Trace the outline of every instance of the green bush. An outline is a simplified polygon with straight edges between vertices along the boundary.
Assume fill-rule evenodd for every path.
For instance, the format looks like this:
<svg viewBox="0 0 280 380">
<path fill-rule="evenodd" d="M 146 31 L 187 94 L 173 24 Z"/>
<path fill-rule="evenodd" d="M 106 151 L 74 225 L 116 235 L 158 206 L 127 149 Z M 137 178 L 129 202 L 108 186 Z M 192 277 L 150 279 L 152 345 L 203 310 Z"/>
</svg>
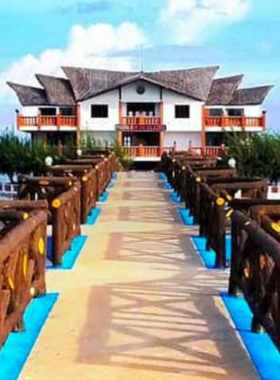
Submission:
<svg viewBox="0 0 280 380">
<path fill-rule="evenodd" d="M 272 182 L 277 183 L 280 178 L 280 134 L 256 134 L 244 136 L 239 136 L 237 132 L 228 137 L 229 157 L 234 157 L 237 162 L 237 167 L 240 175 L 247 177 L 260 177 L 267 178 Z"/>
</svg>

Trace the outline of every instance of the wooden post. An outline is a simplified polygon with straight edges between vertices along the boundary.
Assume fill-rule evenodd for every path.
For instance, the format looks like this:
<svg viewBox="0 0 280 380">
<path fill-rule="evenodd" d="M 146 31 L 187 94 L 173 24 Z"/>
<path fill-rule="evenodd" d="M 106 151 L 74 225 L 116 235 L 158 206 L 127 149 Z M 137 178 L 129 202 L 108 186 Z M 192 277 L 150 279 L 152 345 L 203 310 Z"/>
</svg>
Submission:
<svg viewBox="0 0 280 380">
<path fill-rule="evenodd" d="M 246 125 L 246 118 L 244 112 L 241 117 L 241 125 L 242 129 L 245 129 Z"/>
<path fill-rule="evenodd" d="M 163 140 L 163 132 L 160 132 L 159 135 L 159 141 L 160 139 L 159 148 L 159 154 L 161 157 L 164 151 Z"/>
<path fill-rule="evenodd" d="M 263 125 L 261 125 L 264 131 L 266 131 L 267 127 L 266 118 L 266 111 L 263 111 L 261 123 Z"/>
<path fill-rule="evenodd" d="M 80 149 L 81 145 L 81 113 L 80 104 L 78 104 L 76 108 L 77 118 L 77 124 L 76 141 L 77 149 Z"/>
<path fill-rule="evenodd" d="M 206 133 L 205 129 L 206 123 L 206 118 L 208 114 L 208 112 L 204 105 L 202 108 L 202 123 L 201 140 L 201 145 L 202 151 L 204 150 L 206 143 Z"/>
</svg>

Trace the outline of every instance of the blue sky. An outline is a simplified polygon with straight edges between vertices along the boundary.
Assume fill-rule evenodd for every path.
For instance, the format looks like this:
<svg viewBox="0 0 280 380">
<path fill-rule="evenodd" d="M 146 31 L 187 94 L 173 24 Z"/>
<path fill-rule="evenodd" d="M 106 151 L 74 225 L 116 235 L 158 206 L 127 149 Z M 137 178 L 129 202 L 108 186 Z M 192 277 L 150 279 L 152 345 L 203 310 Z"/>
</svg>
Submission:
<svg viewBox="0 0 280 380">
<path fill-rule="evenodd" d="M 219 75 L 245 73 L 244 85 L 276 84 L 275 89 L 271 93 L 265 105 L 268 110 L 269 129 L 280 129 L 278 118 L 280 111 L 280 2 L 273 0 L 198 0 L 130 0 L 42 0 L 35 2 L 31 0 L 0 0 L 0 126 L 12 125 L 14 121 L 14 109 L 19 106 L 15 98 L 5 84 L 5 80 L 36 84 L 32 75 L 38 71 L 47 74 L 61 75 L 59 68 L 60 64 L 79 65 L 95 67 L 138 69 L 140 65 L 139 52 L 140 46 L 144 44 L 145 70 L 176 68 L 182 68 L 217 64 L 221 66 Z"/>
</svg>

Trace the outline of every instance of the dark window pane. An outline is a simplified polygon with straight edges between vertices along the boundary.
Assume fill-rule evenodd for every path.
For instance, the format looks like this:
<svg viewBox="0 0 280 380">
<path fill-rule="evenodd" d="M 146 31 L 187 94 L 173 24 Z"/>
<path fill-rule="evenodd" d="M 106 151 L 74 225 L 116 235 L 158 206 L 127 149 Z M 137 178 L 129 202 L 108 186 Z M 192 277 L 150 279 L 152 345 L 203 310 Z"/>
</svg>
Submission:
<svg viewBox="0 0 280 380">
<path fill-rule="evenodd" d="M 244 113 L 244 109 L 227 109 L 227 112 L 228 116 L 233 117 L 241 117 Z"/>
<path fill-rule="evenodd" d="M 209 109 L 210 118 L 211 117 L 221 117 L 223 114 L 223 109 L 217 108 L 215 109 Z"/>
<path fill-rule="evenodd" d="M 108 105 L 92 105 L 91 108 L 91 117 L 94 118 L 108 118 Z"/>
<path fill-rule="evenodd" d="M 175 108 L 175 118 L 189 118 L 190 116 L 190 106 L 188 105 L 176 105 Z"/>
<path fill-rule="evenodd" d="M 40 114 L 43 116 L 56 116 L 56 108 L 39 108 Z"/>
<path fill-rule="evenodd" d="M 73 107 L 62 107 L 64 108 L 60 108 L 60 111 L 59 109 L 61 115 L 64 116 L 73 116 L 75 115 L 75 111 Z"/>
</svg>

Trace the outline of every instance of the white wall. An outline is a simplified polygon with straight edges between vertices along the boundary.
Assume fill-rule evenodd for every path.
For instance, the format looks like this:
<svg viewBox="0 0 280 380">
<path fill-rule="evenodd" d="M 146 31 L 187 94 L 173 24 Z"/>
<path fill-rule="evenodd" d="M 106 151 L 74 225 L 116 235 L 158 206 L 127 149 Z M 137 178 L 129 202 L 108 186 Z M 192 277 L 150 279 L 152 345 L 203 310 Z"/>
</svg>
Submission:
<svg viewBox="0 0 280 380">
<path fill-rule="evenodd" d="M 202 131 L 202 110 L 203 102 L 197 101 L 187 97 L 170 91 L 165 90 L 163 91 L 164 113 L 164 122 L 167 126 L 167 131 L 189 132 L 192 131 Z M 175 105 L 190 105 L 190 119 L 179 119 L 175 118 Z"/>
<path fill-rule="evenodd" d="M 119 90 L 115 90 L 109 92 L 85 101 L 81 103 L 81 130 L 102 131 L 115 131 L 117 123 L 119 124 Z M 91 104 L 108 105 L 109 117 L 107 118 L 91 118 Z"/>
<path fill-rule="evenodd" d="M 175 140 L 177 146 L 177 150 L 187 150 L 189 147 L 190 141 L 192 142 L 192 146 L 197 147 L 201 146 L 201 136 L 200 132 L 187 132 L 189 133 L 181 132 L 167 132 L 165 133 L 164 134 L 164 147 L 173 147 Z"/>
<path fill-rule="evenodd" d="M 225 114 L 226 114 L 226 109 L 244 109 L 245 116 L 248 117 L 258 117 L 262 116 L 262 112 L 263 110 L 261 105 L 254 105 L 252 106 L 207 106 L 207 108 L 212 109 L 218 108 L 221 109 L 221 108 L 223 109 Z"/>
<path fill-rule="evenodd" d="M 122 87 L 122 102 L 127 103 L 143 103 L 141 102 L 150 103 L 158 103 L 161 101 L 160 96 L 160 87 L 152 84 L 150 84 L 144 81 L 137 81 L 135 82 L 130 84 L 126 86 Z M 145 93 L 141 95 L 137 93 L 137 87 L 142 84 L 145 88 Z"/>
</svg>

